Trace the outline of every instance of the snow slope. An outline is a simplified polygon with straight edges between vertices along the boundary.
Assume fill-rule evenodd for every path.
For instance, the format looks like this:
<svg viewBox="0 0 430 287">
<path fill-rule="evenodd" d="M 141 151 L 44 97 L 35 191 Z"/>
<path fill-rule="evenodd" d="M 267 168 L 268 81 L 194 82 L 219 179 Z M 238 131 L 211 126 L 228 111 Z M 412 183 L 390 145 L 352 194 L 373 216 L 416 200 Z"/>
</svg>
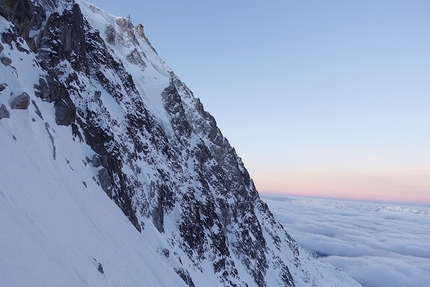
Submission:
<svg viewBox="0 0 430 287">
<path fill-rule="evenodd" d="M 186 286 L 183 282 L 166 262 L 162 260 L 148 237 L 159 233 L 150 225 L 143 234 L 138 232 L 113 201 L 109 199 L 92 178 L 94 171 L 81 160 L 92 153 L 89 147 L 81 142 L 71 140 L 69 128 L 56 126 L 53 117 L 53 108 L 51 104 L 42 102 L 39 98 L 32 97 L 40 109 L 43 120 L 32 110 L 10 110 L 10 118 L 0 120 L 0 261 L 0 286 L 173 286 Z M 4 53 L 12 57 L 12 65 L 16 64 L 16 70 L 0 64 L 0 80 L 7 80 L 8 86 L 0 95 L 1 102 L 6 104 L 9 93 L 16 93 L 33 86 L 31 81 L 39 71 L 33 67 L 31 59 L 14 58 L 6 45 Z M 53 146 L 48 133 L 48 129 L 55 144 L 55 160 L 53 154 Z M 98 271 L 100 262 L 104 273 Z M 46 123 L 51 123 L 52 127 L 47 128 Z M 6 25 L 2 18 L 0 24 Z"/>
<path fill-rule="evenodd" d="M 144 35 L 142 26 L 134 26 L 128 18 L 115 17 L 84 1 L 21 0 L 19 6 L 0 0 L 0 15 L 7 15 L 15 25 L 0 16 L 0 31 L 2 35 L 0 74 L 0 106 L 6 108 L 9 115 L 0 119 L 0 286 L 290 286 L 360 286 L 344 273 L 311 257 L 290 237 L 261 200 L 241 160 L 216 126 L 216 122 L 203 108 L 200 102 L 159 57 Z M 14 109 L 12 102 L 27 95 L 29 99 L 21 109 Z"/>
<path fill-rule="evenodd" d="M 174 271 L 159 255 L 156 248 L 147 237 L 157 235 L 156 229 L 150 226 L 144 234 L 138 232 L 113 201 L 109 199 L 92 178 L 96 174 L 84 160 L 93 153 L 89 147 L 81 142 L 72 140 L 69 128 L 55 125 L 53 104 L 44 102 L 33 95 L 31 107 L 27 110 L 9 110 L 11 118 L 0 120 L 0 262 L 0 286 L 185 286 L 184 281 L 180 279 Z M 39 77 L 44 71 L 34 65 L 34 54 L 17 53 L 5 45 L 1 55 L 9 57 L 12 61 L 10 66 L 0 65 L 0 81 L 8 84 L 0 95 L 0 103 L 8 106 L 10 95 L 32 90 Z M 9 28 L 9 24 L 5 19 L 0 17 L 0 24 L 3 30 Z M 36 112 L 36 104 L 43 120 Z M 100 263 L 104 273 L 98 271 Z"/>
<path fill-rule="evenodd" d="M 34 122 L 27 111 L 13 111 L 10 121 L 0 121 L 0 155 L 2 167 L 0 181 L 0 247 L 0 286 L 143 286 L 186 286 L 167 264 L 161 260 L 159 255 L 146 236 L 153 236 L 158 233 L 150 228 L 143 234 L 138 233 L 121 211 L 100 189 L 91 178 L 91 171 L 82 167 L 81 158 L 87 149 L 84 145 L 74 142 L 64 142 L 61 138 L 68 138 L 65 134 L 64 128 L 58 127 L 52 130 L 57 149 L 57 160 L 52 157 L 52 146 L 47 137 L 43 122 L 39 119 Z M 102 264 L 103 274 L 98 271 L 98 263 Z"/>
</svg>

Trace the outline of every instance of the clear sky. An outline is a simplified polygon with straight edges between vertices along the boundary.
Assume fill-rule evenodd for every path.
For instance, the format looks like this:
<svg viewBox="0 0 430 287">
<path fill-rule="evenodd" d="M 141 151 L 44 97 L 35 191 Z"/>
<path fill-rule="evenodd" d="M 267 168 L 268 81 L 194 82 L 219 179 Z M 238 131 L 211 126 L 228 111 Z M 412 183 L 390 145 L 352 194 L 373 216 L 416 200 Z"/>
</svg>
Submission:
<svg viewBox="0 0 430 287">
<path fill-rule="evenodd" d="M 161 57 L 201 100 L 207 110 L 216 118 L 218 125 L 242 158 L 260 192 L 359 199 L 421 203 L 430 204 L 430 0 L 378 0 L 374 1 L 316 0 L 271 0 L 267 1 L 221 0 L 214 1 L 203 0 L 115 1 L 89 0 L 94 4 L 113 15 L 126 16 L 130 14 L 134 24 L 143 23 L 147 36 Z"/>
</svg>

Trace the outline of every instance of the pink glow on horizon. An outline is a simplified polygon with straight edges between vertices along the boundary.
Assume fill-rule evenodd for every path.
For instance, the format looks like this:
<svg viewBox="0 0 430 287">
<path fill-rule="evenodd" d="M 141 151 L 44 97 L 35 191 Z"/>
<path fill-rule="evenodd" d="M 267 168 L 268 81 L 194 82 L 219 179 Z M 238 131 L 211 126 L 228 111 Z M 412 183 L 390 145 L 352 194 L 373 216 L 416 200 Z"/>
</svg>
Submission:
<svg viewBox="0 0 430 287">
<path fill-rule="evenodd" d="M 336 172 L 332 171 L 318 172 L 309 172 L 305 175 L 291 172 L 287 175 L 281 176 L 275 173 L 254 175 L 254 181 L 258 191 L 262 193 L 279 194 L 295 196 L 320 197 L 368 201 L 389 202 L 430 205 L 430 167 L 407 170 L 391 170 L 359 172 Z"/>
<path fill-rule="evenodd" d="M 430 196 L 423 197 L 419 195 L 402 195 L 398 196 L 378 194 L 362 195 L 364 194 L 350 194 L 328 193 L 323 193 L 316 191 L 306 191 L 302 192 L 286 191 L 279 191 L 263 189 L 257 189 L 262 194 L 274 194 L 295 196 L 302 197 L 330 198 L 334 199 L 355 200 L 365 201 L 393 203 L 417 204 L 430 205 Z"/>
</svg>

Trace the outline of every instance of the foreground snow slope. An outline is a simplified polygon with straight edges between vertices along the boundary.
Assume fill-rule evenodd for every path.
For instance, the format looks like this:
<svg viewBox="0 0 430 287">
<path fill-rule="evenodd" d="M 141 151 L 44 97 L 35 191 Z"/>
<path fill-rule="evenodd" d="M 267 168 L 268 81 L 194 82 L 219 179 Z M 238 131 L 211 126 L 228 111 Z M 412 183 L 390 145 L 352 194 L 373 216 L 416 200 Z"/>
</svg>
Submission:
<svg viewBox="0 0 430 287">
<path fill-rule="evenodd" d="M 91 178 L 91 170 L 81 166 L 82 160 L 89 148 L 77 142 L 61 141 L 69 138 L 68 131 L 61 126 L 51 130 L 56 143 L 56 159 L 53 158 L 53 151 L 44 122 L 35 115 L 26 111 L 13 111 L 9 121 L 0 120 L 0 153 L 1 165 L 0 188 L 0 286 L 167 286 L 186 286 L 170 266 L 163 261 L 148 237 L 157 237 L 158 232 L 150 227 L 142 235 L 138 232 L 113 201 L 108 198 Z M 100 263 L 104 273 L 98 271 Z"/>
<path fill-rule="evenodd" d="M 12 1 L 0 0 L 0 32 L 2 37 L 0 73 L 0 286 L 303 286 L 360 286 L 344 273 L 313 259 L 294 241 L 277 221 L 259 195 L 241 160 L 217 127 L 214 118 L 205 111 L 201 103 L 158 56 L 146 37 L 141 25 L 134 26 L 128 18 L 115 17 L 86 2 L 69 0 L 28 0 Z"/>
</svg>

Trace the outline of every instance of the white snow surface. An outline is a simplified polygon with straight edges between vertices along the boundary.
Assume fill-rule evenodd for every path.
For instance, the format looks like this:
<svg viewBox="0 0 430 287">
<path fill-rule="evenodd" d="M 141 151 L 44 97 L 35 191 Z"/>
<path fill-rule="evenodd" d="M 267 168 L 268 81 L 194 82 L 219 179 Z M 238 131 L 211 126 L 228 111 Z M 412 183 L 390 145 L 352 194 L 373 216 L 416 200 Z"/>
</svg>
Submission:
<svg viewBox="0 0 430 287">
<path fill-rule="evenodd" d="M 34 86 L 45 72 L 35 64 L 35 56 L 31 53 L 18 53 L 16 47 L 5 46 L 0 56 L 8 56 L 13 61 L 10 66 L 0 65 L 0 84 L 4 82 L 8 84 L 0 94 L 0 105 L 5 104 L 11 116 L 0 120 L 0 287 L 15 286 L 187 286 L 173 269 L 185 266 L 196 286 L 221 286 L 219 279 L 213 272 L 212 261 L 203 262 L 199 268 L 188 268 L 195 266 L 191 260 L 178 246 L 172 245 L 164 235 L 159 233 L 150 220 L 143 219 L 145 227 L 140 234 L 118 207 L 106 194 L 95 180 L 98 170 L 89 164 L 87 159 L 95 154 L 84 142 L 75 141 L 71 134 L 71 127 L 57 126 L 55 122 L 53 104 L 44 102 L 34 94 Z M 111 16 L 102 10 L 81 0 L 77 0 L 85 16 L 94 30 L 104 31 L 109 24 L 118 31 L 117 44 L 109 46 L 115 56 L 133 76 L 134 83 L 146 106 L 159 122 L 167 136 L 173 134 L 169 116 L 164 108 L 161 93 L 169 85 L 171 70 L 158 56 L 146 39 L 118 25 L 117 20 L 128 23 L 129 19 Z M 316 261 L 300 248 L 300 264 L 297 268 L 290 250 L 282 254 L 273 254 L 288 263 L 297 287 L 314 286 L 360 286 L 344 273 L 325 262 Z M 96 91 L 102 91 L 101 98 L 110 118 L 121 122 L 124 116 L 124 108 L 98 84 L 82 79 L 89 88 L 86 92 L 90 98 Z M 9 105 L 12 98 L 24 92 L 28 93 L 32 101 L 27 110 L 12 110 Z M 179 210 L 174 210 L 165 223 L 166 234 L 179 235 L 176 219 L 180 216 Z M 251 286 L 256 286 L 239 258 L 232 256 L 241 279 Z M 126 56 L 138 48 L 148 64 L 145 68 L 129 61 Z M 267 271 L 267 286 L 281 286 L 275 268 L 271 265 Z M 10 24 L 0 16 L 0 31 L 6 30 Z M 190 106 L 193 99 L 182 93 L 184 103 Z M 143 181 L 150 181 L 151 173 L 142 173 Z M 176 255 L 165 256 L 162 251 L 168 248 Z M 268 240 L 269 250 L 277 250 L 272 241 Z M 263 234 L 268 238 L 271 226 L 267 226 Z M 65 72 L 71 67 L 66 62 L 63 67 Z M 141 161 L 141 167 L 145 170 L 145 163 Z M 41 117 L 35 112 L 40 109 Z M 139 44 L 131 45 L 134 40 Z"/>
<path fill-rule="evenodd" d="M 87 145 L 71 139 L 69 127 L 55 126 L 53 104 L 43 102 L 33 94 L 33 86 L 38 83 L 39 74 L 44 74 L 37 66 L 33 66 L 34 54 L 14 53 L 16 49 L 10 50 L 8 45 L 4 45 L 4 50 L 1 55 L 12 59 L 11 66 L 0 65 L 0 82 L 7 82 L 6 89 L 0 93 L 0 103 L 8 107 L 10 118 L 0 120 L 0 287 L 21 286 L 186 286 L 166 261 L 161 258 L 152 242 L 157 232 L 155 228 L 149 224 L 143 234 L 139 233 L 113 201 L 110 200 L 92 178 L 95 174 L 95 170 L 87 165 L 85 158 L 94 154 Z M 26 110 L 13 110 L 9 108 L 10 99 L 26 91 L 41 110 L 43 120 L 35 113 L 33 104 Z M 2 30 L 9 27 L 9 23 L 0 17 L 0 26 Z M 47 130 L 53 137 L 53 145 Z M 103 274 L 99 270 L 99 263 L 103 270 Z"/>
<path fill-rule="evenodd" d="M 62 138 L 69 139 L 69 131 L 59 126 L 52 130 L 57 148 L 57 161 L 52 158 L 52 147 L 42 121 L 31 122 L 32 115 L 25 111 L 13 111 L 12 121 L 0 121 L 0 154 L 2 170 L 0 180 L 0 286 L 167 286 L 185 286 L 184 282 L 179 278 L 170 266 L 161 260 L 156 248 L 147 237 L 157 233 L 149 227 L 142 235 L 137 231 L 121 211 L 91 179 L 91 171 L 87 169 L 81 160 L 87 151 L 87 147 L 78 143 L 63 141 Z M 102 264 L 104 274 L 98 271 L 98 263 Z"/>
<path fill-rule="evenodd" d="M 91 4 L 81 0 L 75 0 L 79 4 L 83 13 L 93 29 L 100 31 L 105 31 L 108 24 L 115 28 L 116 36 L 116 44 L 110 46 L 116 56 L 124 65 L 127 71 L 132 74 L 134 83 L 146 106 L 151 107 L 151 112 L 156 115 L 167 134 L 172 135 L 173 133 L 169 117 L 165 110 L 160 94 L 169 84 L 171 70 L 158 55 L 146 39 L 141 37 L 133 31 L 134 26 L 129 18 L 112 16 L 101 9 Z M 146 60 L 151 64 L 144 68 L 130 62 L 126 57 L 136 48 L 139 54 L 143 53 Z M 129 24 L 129 27 L 122 27 L 117 24 L 118 21 Z M 105 33 L 101 32 L 101 36 L 107 43 Z"/>
</svg>

